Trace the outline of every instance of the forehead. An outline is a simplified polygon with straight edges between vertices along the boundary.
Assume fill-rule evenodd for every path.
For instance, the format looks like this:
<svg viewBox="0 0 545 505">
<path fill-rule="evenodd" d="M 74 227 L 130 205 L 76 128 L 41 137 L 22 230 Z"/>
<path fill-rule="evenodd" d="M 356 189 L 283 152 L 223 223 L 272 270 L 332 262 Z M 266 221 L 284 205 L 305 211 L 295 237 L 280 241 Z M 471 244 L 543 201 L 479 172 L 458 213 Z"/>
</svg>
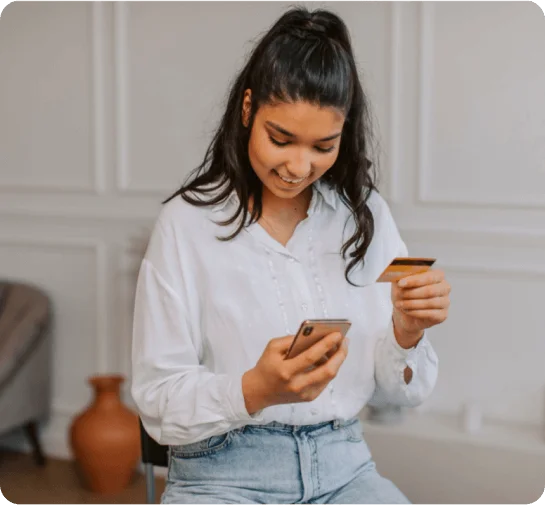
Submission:
<svg viewBox="0 0 545 505">
<path fill-rule="evenodd" d="M 280 126 L 298 137 L 321 138 L 340 132 L 344 123 L 345 117 L 342 111 L 336 108 L 328 106 L 324 107 L 306 102 L 299 101 L 292 103 L 281 102 L 273 104 L 264 105 L 259 108 L 256 117 L 263 123 L 270 121 Z"/>
</svg>

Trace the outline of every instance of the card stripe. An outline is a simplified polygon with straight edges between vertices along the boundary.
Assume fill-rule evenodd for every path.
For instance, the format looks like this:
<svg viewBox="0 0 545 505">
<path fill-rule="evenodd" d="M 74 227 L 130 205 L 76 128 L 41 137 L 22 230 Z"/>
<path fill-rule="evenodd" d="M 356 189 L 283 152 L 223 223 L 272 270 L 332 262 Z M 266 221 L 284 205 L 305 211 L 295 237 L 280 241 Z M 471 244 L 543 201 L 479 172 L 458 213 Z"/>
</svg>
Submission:
<svg viewBox="0 0 545 505">
<path fill-rule="evenodd" d="M 399 265 L 412 266 L 427 266 L 431 267 L 435 262 L 435 260 L 431 259 L 430 260 L 424 259 L 410 259 L 406 258 L 408 259 L 396 259 L 392 261 L 390 265 L 393 266 Z"/>
</svg>

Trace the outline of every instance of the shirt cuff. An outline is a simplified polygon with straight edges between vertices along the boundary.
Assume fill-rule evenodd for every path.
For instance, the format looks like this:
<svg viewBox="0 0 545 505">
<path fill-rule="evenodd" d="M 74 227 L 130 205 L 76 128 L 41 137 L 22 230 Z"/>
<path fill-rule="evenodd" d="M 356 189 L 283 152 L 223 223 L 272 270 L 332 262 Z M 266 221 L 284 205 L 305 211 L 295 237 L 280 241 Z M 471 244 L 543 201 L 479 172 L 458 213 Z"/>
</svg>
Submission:
<svg viewBox="0 0 545 505">
<path fill-rule="evenodd" d="M 231 419 L 236 422 L 239 421 L 246 421 L 259 422 L 263 421 L 263 409 L 258 411 L 251 415 L 248 412 L 245 403 L 242 387 L 242 375 L 230 380 L 228 391 L 227 405 L 231 415 Z"/>
<path fill-rule="evenodd" d="M 437 357 L 426 334 L 413 348 L 405 349 L 398 344 L 393 331 L 393 324 L 391 321 L 376 357 L 376 378 L 379 389 L 384 395 L 384 402 L 398 404 L 411 407 L 419 405 L 431 393 L 437 377 Z M 405 381 L 405 370 L 408 366 L 412 371 L 412 377 L 408 384 Z"/>
<path fill-rule="evenodd" d="M 391 319 L 388 329 L 387 340 L 394 352 L 394 356 L 403 364 L 399 371 L 404 387 L 409 386 L 405 383 L 404 376 L 404 370 L 407 365 L 413 371 L 413 379 L 416 375 L 418 370 L 417 369 L 419 360 L 423 352 L 425 353 L 425 348 L 430 345 L 426 330 L 422 337 L 415 346 L 407 349 L 402 347 L 398 342 L 395 336 L 393 322 Z"/>
<path fill-rule="evenodd" d="M 396 355 L 400 357 L 406 359 L 415 355 L 422 348 L 426 346 L 428 342 L 426 330 L 424 330 L 422 338 L 418 341 L 416 345 L 410 348 L 405 348 L 400 345 L 397 340 L 395 336 L 393 321 L 391 319 L 388 329 L 388 333 L 387 338 L 395 350 Z"/>
</svg>

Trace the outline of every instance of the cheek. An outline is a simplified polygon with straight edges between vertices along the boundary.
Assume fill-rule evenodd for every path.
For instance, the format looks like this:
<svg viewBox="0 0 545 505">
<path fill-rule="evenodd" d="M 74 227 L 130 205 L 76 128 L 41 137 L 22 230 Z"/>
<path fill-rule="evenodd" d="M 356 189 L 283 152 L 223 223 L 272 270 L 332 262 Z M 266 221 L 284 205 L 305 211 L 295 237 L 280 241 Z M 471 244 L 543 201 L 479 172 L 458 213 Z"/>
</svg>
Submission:
<svg viewBox="0 0 545 505">
<path fill-rule="evenodd" d="M 280 150 L 275 148 L 267 138 L 260 138 L 262 137 L 252 135 L 250 139 L 248 152 L 249 152 L 250 161 L 255 170 L 260 171 L 267 171 L 272 169 L 279 165 L 283 162 L 282 153 Z"/>
<path fill-rule="evenodd" d="M 316 173 L 321 176 L 331 168 L 336 161 L 338 156 L 338 152 L 335 152 L 335 154 L 331 153 L 332 154 L 321 154 L 315 157 L 313 161 L 313 165 Z"/>
</svg>

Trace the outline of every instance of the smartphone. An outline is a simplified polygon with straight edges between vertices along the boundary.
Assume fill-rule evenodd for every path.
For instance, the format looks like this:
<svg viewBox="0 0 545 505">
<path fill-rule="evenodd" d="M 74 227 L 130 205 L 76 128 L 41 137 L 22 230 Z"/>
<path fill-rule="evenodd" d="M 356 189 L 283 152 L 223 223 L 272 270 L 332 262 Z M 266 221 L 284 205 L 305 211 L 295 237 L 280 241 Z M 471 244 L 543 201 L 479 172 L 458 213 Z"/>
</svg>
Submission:
<svg viewBox="0 0 545 505">
<path fill-rule="evenodd" d="M 286 355 L 285 359 L 293 358 L 313 345 L 327 335 L 334 332 L 339 332 L 345 337 L 352 323 L 347 319 L 309 319 L 302 322 Z"/>
</svg>

